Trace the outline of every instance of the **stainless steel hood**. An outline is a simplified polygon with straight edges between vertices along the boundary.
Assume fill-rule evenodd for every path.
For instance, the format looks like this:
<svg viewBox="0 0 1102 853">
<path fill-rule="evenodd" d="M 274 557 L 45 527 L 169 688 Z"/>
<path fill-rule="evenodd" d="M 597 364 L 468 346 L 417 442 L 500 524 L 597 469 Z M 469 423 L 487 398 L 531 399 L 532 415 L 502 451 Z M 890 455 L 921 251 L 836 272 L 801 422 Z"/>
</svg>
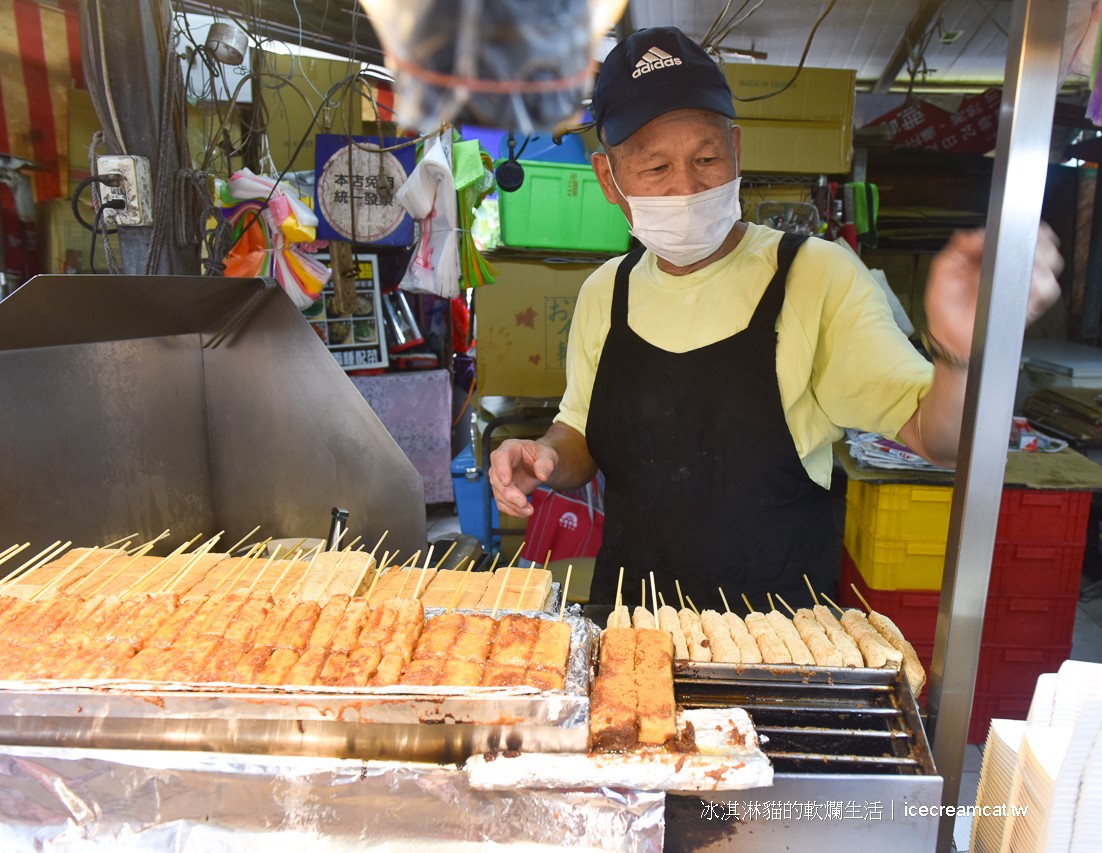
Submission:
<svg viewBox="0 0 1102 853">
<path fill-rule="evenodd" d="M 135 532 L 149 538 L 170 527 L 173 535 L 161 543 L 169 549 L 196 534 L 227 530 L 223 542 L 232 543 L 259 524 L 265 536 L 325 536 L 333 505 L 350 509 L 348 541 L 359 534 L 370 546 L 388 529 L 387 547 L 411 554 L 423 545 L 426 535 L 423 483 L 418 473 L 281 289 L 262 279 L 120 276 L 38 276 L 0 305 L 0 542 L 30 541 L 40 548 L 59 538 L 90 546 Z"/>
</svg>

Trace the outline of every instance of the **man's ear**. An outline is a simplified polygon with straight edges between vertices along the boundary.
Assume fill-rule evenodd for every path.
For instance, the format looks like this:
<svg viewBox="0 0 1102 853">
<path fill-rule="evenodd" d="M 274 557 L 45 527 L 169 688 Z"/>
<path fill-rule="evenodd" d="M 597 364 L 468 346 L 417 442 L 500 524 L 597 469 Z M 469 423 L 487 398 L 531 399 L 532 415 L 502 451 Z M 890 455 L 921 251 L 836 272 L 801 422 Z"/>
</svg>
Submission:
<svg viewBox="0 0 1102 853">
<path fill-rule="evenodd" d="M 607 201 L 612 204 L 619 204 L 621 199 L 612 180 L 608 155 L 601 152 L 595 152 L 591 158 L 592 167 Z"/>
<path fill-rule="evenodd" d="M 741 175 L 741 127 L 737 125 L 731 126 L 732 139 L 736 155 L 737 174 Z"/>
</svg>

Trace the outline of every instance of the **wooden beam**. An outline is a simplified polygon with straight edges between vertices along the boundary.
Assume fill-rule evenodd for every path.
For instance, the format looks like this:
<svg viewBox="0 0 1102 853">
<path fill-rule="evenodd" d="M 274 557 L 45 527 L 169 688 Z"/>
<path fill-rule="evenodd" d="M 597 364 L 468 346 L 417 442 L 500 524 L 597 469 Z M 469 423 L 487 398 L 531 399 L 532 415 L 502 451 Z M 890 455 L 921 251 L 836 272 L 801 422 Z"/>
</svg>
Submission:
<svg viewBox="0 0 1102 853">
<path fill-rule="evenodd" d="M 876 94 L 888 93 L 913 52 L 916 45 L 918 45 L 940 12 L 944 4 L 944 0 L 923 0 L 922 4 L 911 20 L 879 78 L 872 88 L 872 92 Z"/>
</svg>

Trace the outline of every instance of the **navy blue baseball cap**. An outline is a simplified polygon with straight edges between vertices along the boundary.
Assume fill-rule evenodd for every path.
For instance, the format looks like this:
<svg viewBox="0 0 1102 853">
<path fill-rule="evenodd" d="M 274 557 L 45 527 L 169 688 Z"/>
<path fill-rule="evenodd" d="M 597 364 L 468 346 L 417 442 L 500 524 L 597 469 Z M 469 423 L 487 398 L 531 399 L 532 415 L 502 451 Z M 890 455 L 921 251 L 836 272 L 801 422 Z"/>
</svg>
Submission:
<svg viewBox="0 0 1102 853">
<path fill-rule="evenodd" d="M 676 27 L 656 27 L 637 30 L 614 47 L 607 56 L 598 75 L 592 95 L 592 110 L 598 131 L 607 146 L 619 145 L 645 124 L 665 113 L 679 109 L 701 109 L 736 118 L 731 90 L 721 69 L 702 47 Z"/>
</svg>

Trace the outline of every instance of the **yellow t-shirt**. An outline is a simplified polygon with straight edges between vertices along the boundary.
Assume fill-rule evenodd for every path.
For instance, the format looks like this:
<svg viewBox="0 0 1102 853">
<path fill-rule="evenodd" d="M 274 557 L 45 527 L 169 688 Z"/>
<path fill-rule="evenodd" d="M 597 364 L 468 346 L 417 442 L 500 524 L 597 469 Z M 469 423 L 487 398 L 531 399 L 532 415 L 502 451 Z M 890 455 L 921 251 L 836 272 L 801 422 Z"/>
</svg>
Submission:
<svg viewBox="0 0 1102 853">
<path fill-rule="evenodd" d="M 832 465 L 830 445 L 843 435 L 842 427 L 852 427 L 896 437 L 930 387 L 934 370 L 896 327 L 884 294 L 863 268 L 841 248 L 821 239 L 810 239 L 800 248 L 789 274 L 785 300 L 778 322 L 777 370 L 782 406 L 798 453 L 811 479 L 829 488 Z M 672 276 L 657 268 L 656 256 L 647 250 L 631 273 L 628 306 L 628 325 L 647 342 L 669 352 L 684 352 L 714 343 L 744 330 L 776 269 L 776 250 L 782 232 L 750 223 L 739 245 L 725 258 L 687 276 Z M 556 420 L 585 433 L 595 374 L 609 326 L 615 274 L 620 258 L 614 258 L 592 273 L 580 290 L 570 331 L 567 355 L 567 387 Z"/>
</svg>

